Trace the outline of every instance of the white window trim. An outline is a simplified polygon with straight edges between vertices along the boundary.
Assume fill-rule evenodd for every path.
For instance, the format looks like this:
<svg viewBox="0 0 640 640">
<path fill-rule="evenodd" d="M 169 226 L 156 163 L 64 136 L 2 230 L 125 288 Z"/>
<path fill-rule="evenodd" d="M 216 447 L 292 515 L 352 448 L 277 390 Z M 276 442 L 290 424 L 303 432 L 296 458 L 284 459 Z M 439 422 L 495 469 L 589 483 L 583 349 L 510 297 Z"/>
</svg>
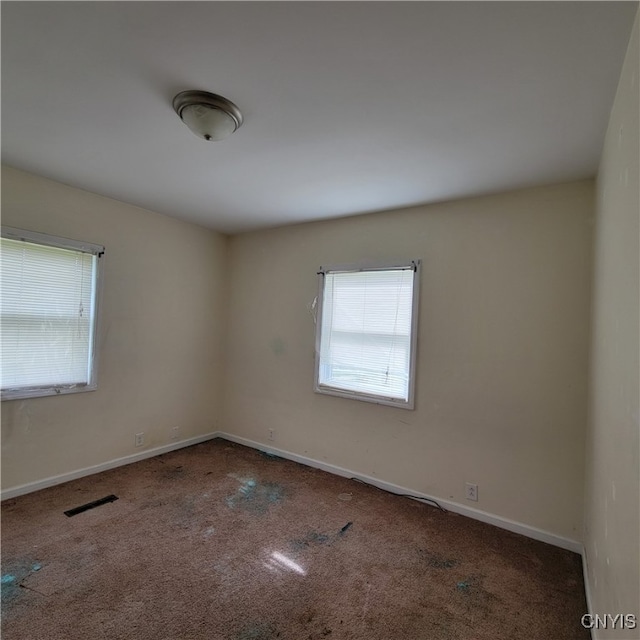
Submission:
<svg viewBox="0 0 640 640">
<path fill-rule="evenodd" d="M 1 391 L 1 401 L 51 396 L 97 390 L 98 352 L 96 347 L 100 323 L 100 303 L 102 290 L 103 272 L 103 257 L 105 250 L 103 246 L 91 243 L 10 227 L 2 225 L 1 230 L 1 236 L 13 240 L 19 240 L 52 247 L 75 250 L 94 255 L 98 258 L 96 265 L 96 274 L 94 300 L 94 314 L 95 320 L 89 346 L 90 352 L 89 362 L 90 378 L 88 384 L 72 385 L 15 387 Z"/>
<path fill-rule="evenodd" d="M 332 265 L 318 269 L 318 291 L 317 300 L 314 385 L 314 392 L 321 394 L 351 399 L 410 410 L 415 409 L 415 387 L 418 332 L 419 298 L 421 267 L 421 259 L 386 263 L 375 262 L 369 263 L 353 263 Z M 393 398 L 342 389 L 319 383 L 320 363 L 321 333 L 324 287 L 324 274 L 328 272 L 354 272 L 397 269 L 413 268 L 414 272 L 412 307 L 411 338 L 408 399 L 406 401 Z"/>
</svg>

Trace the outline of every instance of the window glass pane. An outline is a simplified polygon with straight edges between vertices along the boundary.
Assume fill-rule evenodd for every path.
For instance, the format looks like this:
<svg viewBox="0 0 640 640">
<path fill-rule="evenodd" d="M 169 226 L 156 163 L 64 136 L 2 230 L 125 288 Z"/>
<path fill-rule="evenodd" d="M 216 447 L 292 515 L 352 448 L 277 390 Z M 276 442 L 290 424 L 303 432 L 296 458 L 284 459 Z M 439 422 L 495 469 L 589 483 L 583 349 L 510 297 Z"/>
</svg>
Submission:
<svg viewBox="0 0 640 640">
<path fill-rule="evenodd" d="M 87 385 L 91 377 L 91 352 L 93 336 L 97 256 L 85 252 L 48 246 L 2 237 L 1 268 L 2 272 L 1 331 L 2 365 L 2 390 L 29 387 L 55 387 L 67 385 Z"/>
<path fill-rule="evenodd" d="M 320 343 L 318 385 L 408 402 L 410 386 L 414 273 L 414 268 L 398 268 L 385 270 L 325 273 L 320 324 Z"/>
</svg>

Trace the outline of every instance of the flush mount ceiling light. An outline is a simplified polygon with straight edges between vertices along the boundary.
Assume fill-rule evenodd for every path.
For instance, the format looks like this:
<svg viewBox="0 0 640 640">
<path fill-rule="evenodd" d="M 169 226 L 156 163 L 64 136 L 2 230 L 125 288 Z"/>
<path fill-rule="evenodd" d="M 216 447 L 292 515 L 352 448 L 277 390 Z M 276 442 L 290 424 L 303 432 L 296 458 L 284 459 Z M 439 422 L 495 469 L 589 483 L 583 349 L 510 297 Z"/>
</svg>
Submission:
<svg viewBox="0 0 640 640">
<path fill-rule="evenodd" d="M 238 107 L 226 98 L 215 94 L 203 91 L 190 90 L 177 94 L 173 100 L 173 106 L 176 112 L 195 135 L 208 141 L 222 140 L 238 129 L 242 125 L 243 117 Z"/>
</svg>

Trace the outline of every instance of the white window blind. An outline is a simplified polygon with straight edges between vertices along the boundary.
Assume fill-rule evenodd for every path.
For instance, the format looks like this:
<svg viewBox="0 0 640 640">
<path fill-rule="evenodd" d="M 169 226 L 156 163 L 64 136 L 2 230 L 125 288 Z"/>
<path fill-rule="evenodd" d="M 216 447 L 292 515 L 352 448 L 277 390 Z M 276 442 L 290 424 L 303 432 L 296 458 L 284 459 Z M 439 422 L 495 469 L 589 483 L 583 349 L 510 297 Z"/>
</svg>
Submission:
<svg viewBox="0 0 640 640">
<path fill-rule="evenodd" d="M 322 275 L 317 380 L 316 391 L 339 391 L 386 400 L 393 404 L 406 404 L 410 402 L 415 338 L 414 333 L 417 293 L 414 289 L 417 267 L 415 263 L 400 267 L 353 271 L 326 270 Z"/>
<path fill-rule="evenodd" d="M 1 306 L 2 392 L 4 398 L 44 395 L 93 388 L 93 349 L 96 308 L 96 293 L 98 266 L 97 252 L 45 245 L 23 239 L 3 237 L 1 247 L 2 291 Z"/>
</svg>

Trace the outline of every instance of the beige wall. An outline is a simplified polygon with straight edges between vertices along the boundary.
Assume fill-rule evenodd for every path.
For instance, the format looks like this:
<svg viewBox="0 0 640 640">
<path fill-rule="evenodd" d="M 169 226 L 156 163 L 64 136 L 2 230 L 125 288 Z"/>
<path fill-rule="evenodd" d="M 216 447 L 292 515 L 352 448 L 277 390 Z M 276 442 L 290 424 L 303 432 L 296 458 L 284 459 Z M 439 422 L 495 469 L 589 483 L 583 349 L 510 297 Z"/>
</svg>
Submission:
<svg viewBox="0 0 640 640">
<path fill-rule="evenodd" d="M 223 430 L 247 438 L 536 527 L 572 540 L 581 540 L 588 355 L 593 184 L 587 181 L 417 208 L 245 234 L 230 239 L 230 322 Z M 313 393 L 314 326 L 309 307 L 317 291 L 316 271 L 320 265 L 369 259 L 423 259 L 416 399 L 415 412 Z M 465 480 L 479 484 L 479 503 L 464 501 Z M 268 442 L 268 429 L 275 429 L 275 442 Z"/>
<path fill-rule="evenodd" d="M 640 558 L 639 385 L 640 280 L 639 245 L 640 224 L 639 165 L 640 142 L 639 131 L 639 26 L 637 17 L 621 75 L 605 141 L 597 184 L 597 196 L 591 383 L 586 475 L 585 547 L 592 606 L 595 613 L 635 613 L 640 626 Z M 601 632 L 593 635 L 600 638 L 639 638 L 638 630 Z"/>
<path fill-rule="evenodd" d="M 170 428 L 180 426 L 181 440 L 213 431 L 220 412 L 222 376 L 221 350 L 226 310 L 225 299 L 226 237 L 196 226 L 5 167 L 2 171 L 2 224 L 104 245 L 106 249 L 99 346 L 98 391 L 2 403 L 2 490 L 141 452 L 134 445 L 134 434 L 141 431 L 146 433 L 146 445 L 142 450 L 170 443 Z"/>
</svg>

